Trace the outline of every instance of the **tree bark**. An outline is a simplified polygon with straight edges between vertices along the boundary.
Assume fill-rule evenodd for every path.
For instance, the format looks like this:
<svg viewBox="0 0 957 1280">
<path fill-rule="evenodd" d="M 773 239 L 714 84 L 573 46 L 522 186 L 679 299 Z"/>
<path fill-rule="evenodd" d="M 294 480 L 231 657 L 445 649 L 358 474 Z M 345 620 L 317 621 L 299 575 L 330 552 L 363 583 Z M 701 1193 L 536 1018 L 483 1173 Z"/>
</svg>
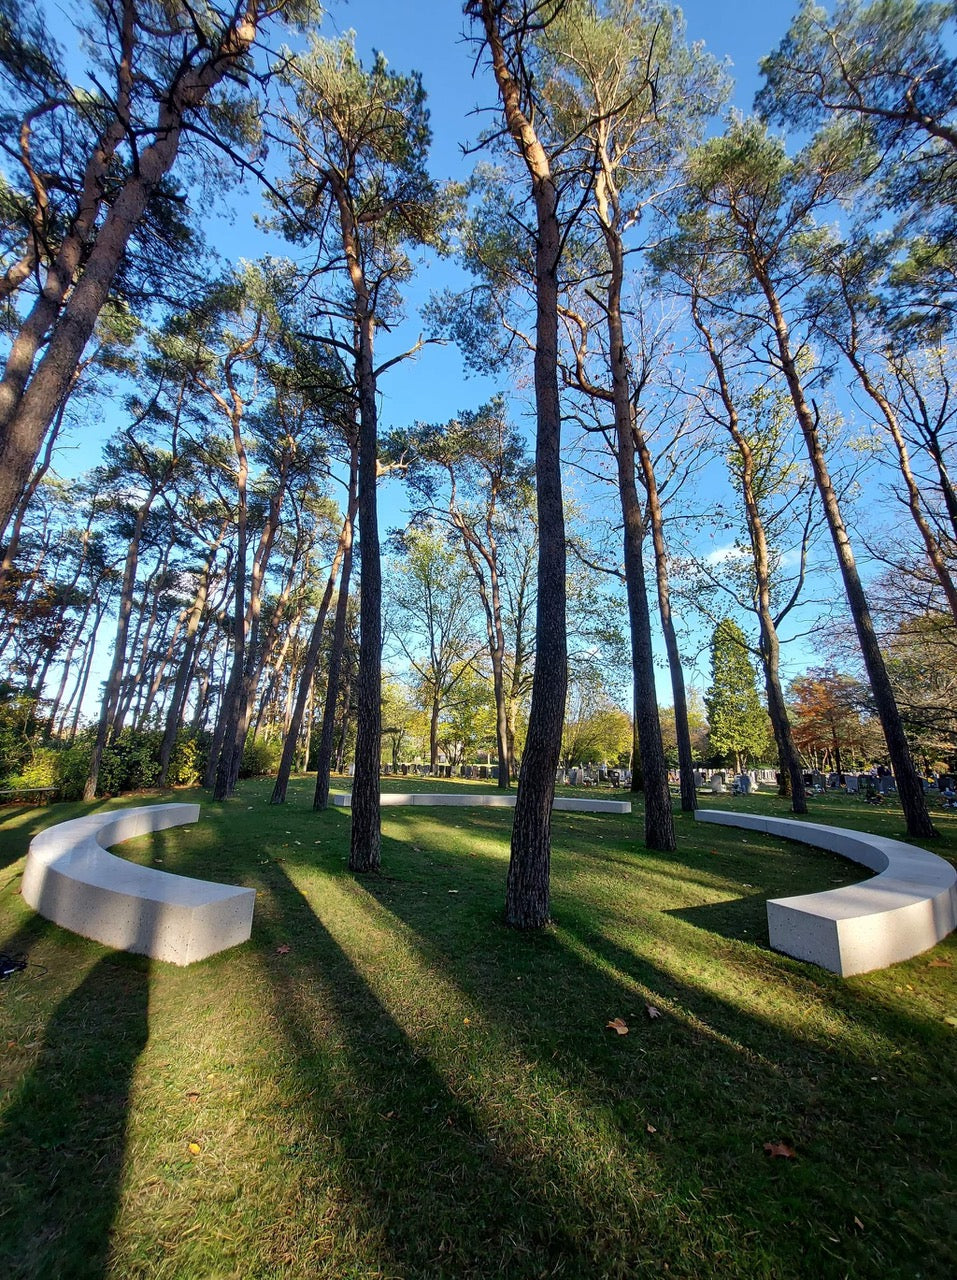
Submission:
<svg viewBox="0 0 957 1280">
<path fill-rule="evenodd" d="M 33 311 L 13 341 L 0 387 L 0 538 L 29 480 L 50 424 L 65 395 L 109 293 L 115 275 L 133 233 L 153 195 L 176 159 L 186 113 L 201 106 L 211 91 L 247 53 L 255 36 L 260 14 L 252 0 L 214 48 L 208 48 L 202 64 L 188 68 L 159 100 L 154 141 L 140 152 L 130 177 L 123 183 L 100 226 L 93 232 L 96 208 L 65 239 Z M 88 235 L 94 236 L 88 255 L 84 244 Z M 36 357 L 45 341 L 45 349 L 37 364 Z M 105 169 L 110 159 L 106 154 L 100 167 Z"/>
<path fill-rule="evenodd" d="M 159 752 L 160 771 L 158 781 L 160 788 L 167 785 L 169 765 L 186 702 L 186 696 L 190 678 L 192 674 L 201 621 L 205 612 L 213 566 L 219 549 L 226 532 L 225 522 L 212 546 L 201 574 L 187 623 L 184 650 L 177 667 L 164 727 L 164 733 Z"/>
<path fill-rule="evenodd" d="M 516 799 L 506 895 L 506 922 L 516 928 L 540 928 L 549 921 L 550 818 L 561 745 L 567 683 L 566 588 L 566 555 L 560 460 L 561 413 L 558 374 L 558 276 L 562 244 L 558 212 L 558 195 L 547 154 L 529 118 L 523 112 L 520 86 L 509 70 L 501 29 L 502 15 L 492 0 L 474 0 L 469 9 L 482 21 L 507 127 L 529 172 L 536 219 L 535 268 L 536 314 L 534 368 L 536 411 L 536 446 L 535 461 L 539 539 L 536 657 L 529 722 Z"/>
<path fill-rule="evenodd" d="M 656 582 L 659 612 L 668 660 L 674 708 L 682 812 L 694 812 L 697 806 L 694 766 L 683 668 L 671 606 L 668 560 L 661 503 L 651 455 L 643 433 L 636 426 L 634 436 L 648 501 L 648 510 L 655 560 Z"/>
<path fill-rule="evenodd" d="M 754 566 L 756 594 L 755 601 L 760 633 L 760 656 L 764 673 L 769 712 L 782 775 L 788 778 L 792 812 L 799 814 L 808 812 L 802 762 L 794 741 L 780 679 L 780 643 L 772 609 L 770 557 L 764 524 L 754 485 L 755 466 L 752 448 L 740 428 L 739 417 L 722 356 L 698 309 L 697 296 L 692 297 L 692 318 L 703 339 L 718 381 L 718 388 L 725 415 L 725 424 L 741 462 L 741 490 Z"/>
<path fill-rule="evenodd" d="M 298 744 L 307 702 L 309 697 L 320 653 L 325 623 L 342 560 L 351 544 L 351 529 L 355 511 L 350 502 L 313 627 L 299 679 L 298 691 L 285 734 L 282 754 L 273 791 L 270 800 L 270 804 L 280 804 L 285 802 L 287 788 Z"/>
<path fill-rule="evenodd" d="M 352 526 L 350 524 L 349 535 L 344 554 L 329 663 L 317 762 L 317 774 L 313 805 L 314 810 L 325 810 L 328 802 L 337 710 L 348 617 L 349 594 L 353 560 Z M 354 504 L 357 481 L 357 455 L 354 450 L 350 472 L 350 507 Z M 348 719 L 348 683 L 346 693 L 346 719 Z"/>
<path fill-rule="evenodd" d="M 145 522 L 160 487 L 154 483 L 148 492 L 146 499 L 137 512 L 134 530 L 125 560 L 113 657 L 101 707 L 89 770 L 82 798 L 89 803 L 95 799 L 101 762 L 116 708 L 126 654 L 126 643 L 132 607 L 139 547 Z"/>
<path fill-rule="evenodd" d="M 927 809 L 922 782 L 913 761 L 875 630 L 869 606 L 822 448 L 815 415 L 806 399 L 796 362 L 791 352 L 788 328 L 773 283 L 757 255 L 752 254 L 752 267 L 769 305 L 781 365 L 804 439 L 836 553 L 847 597 L 893 769 L 909 835 L 916 838 L 929 838 L 937 834 Z"/>
<path fill-rule="evenodd" d="M 645 797 L 645 843 L 652 850 L 674 851 L 676 843 L 667 767 L 661 735 L 654 674 L 652 637 L 643 558 L 645 524 L 636 482 L 636 454 L 630 381 L 621 309 L 621 294 L 623 278 L 623 246 L 612 217 L 606 174 L 601 173 L 597 182 L 597 201 L 610 267 L 605 299 L 609 369 L 611 374 L 619 492 L 623 523 L 623 555 L 630 628 L 635 717 Z"/>
</svg>

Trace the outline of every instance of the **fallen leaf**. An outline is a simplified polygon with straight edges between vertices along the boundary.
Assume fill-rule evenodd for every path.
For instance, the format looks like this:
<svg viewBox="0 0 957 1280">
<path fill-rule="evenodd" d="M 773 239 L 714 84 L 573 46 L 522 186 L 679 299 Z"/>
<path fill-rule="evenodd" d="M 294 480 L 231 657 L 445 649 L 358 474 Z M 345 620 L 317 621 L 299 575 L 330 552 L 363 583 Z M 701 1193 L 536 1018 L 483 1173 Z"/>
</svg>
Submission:
<svg viewBox="0 0 957 1280">
<path fill-rule="evenodd" d="M 951 967 L 951 962 L 944 959 L 932 959 L 929 963 L 929 967 Z"/>
<path fill-rule="evenodd" d="M 463 1025 L 467 1025 L 466 1026 L 470 1025 L 471 1021 L 469 1017 L 464 1017 L 463 1020 Z"/>
<path fill-rule="evenodd" d="M 649 1123 L 646 1126 L 646 1130 L 649 1134 L 653 1134 L 657 1132 L 657 1128 Z"/>
<path fill-rule="evenodd" d="M 606 1028 L 615 1030 L 619 1036 L 628 1034 L 629 1028 L 622 1018 L 616 1018 L 606 1023 Z"/>
<path fill-rule="evenodd" d="M 765 1152 L 772 1158 L 777 1157 L 791 1159 L 796 1158 L 796 1152 L 789 1146 L 782 1142 L 767 1142 L 763 1144 Z"/>
<path fill-rule="evenodd" d="M 193 1101 L 199 1100 L 201 1094 L 197 1091 L 190 1091 L 186 1093 L 186 1099 Z"/>
<path fill-rule="evenodd" d="M 199 1144 L 195 1142 L 190 1142 L 188 1148 L 190 1153 L 195 1155 L 201 1153 L 201 1148 Z"/>
<path fill-rule="evenodd" d="M 653 1019 L 660 1018 L 662 1015 L 660 1011 L 654 1005 L 646 1004 L 645 1008 L 646 1014 L 649 1019 Z"/>
<path fill-rule="evenodd" d="M 289 954 L 291 949 L 290 945 L 284 943 L 276 948 L 276 955 L 284 955 Z"/>
</svg>

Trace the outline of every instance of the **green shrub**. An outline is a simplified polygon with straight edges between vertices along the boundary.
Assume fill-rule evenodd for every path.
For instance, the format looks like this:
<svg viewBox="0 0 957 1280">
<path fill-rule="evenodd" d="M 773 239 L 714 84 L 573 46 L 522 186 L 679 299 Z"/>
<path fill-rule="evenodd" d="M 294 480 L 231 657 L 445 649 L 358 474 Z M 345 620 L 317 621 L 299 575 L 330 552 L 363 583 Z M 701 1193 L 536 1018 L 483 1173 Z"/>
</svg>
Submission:
<svg viewBox="0 0 957 1280">
<path fill-rule="evenodd" d="M 98 783 L 98 791 L 103 794 L 115 794 L 149 788 L 156 784 L 160 769 L 158 756 L 161 736 L 157 731 L 136 731 L 124 728 L 113 743 L 104 750 L 101 761 Z"/>
<path fill-rule="evenodd" d="M 56 769 L 55 782 L 60 800 L 76 800 L 81 799 L 89 772 L 92 752 L 92 745 L 88 742 L 79 742 L 58 748 L 56 752 Z"/>
<path fill-rule="evenodd" d="M 195 786 L 201 782 L 208 754 L 208 738 L 189 729 L 181 729 L 177 734 L 170 758 L 167 775 L 167 783 L 172 786 Z"/>
<path fill-rule="evenodd" d="M 24 765 L 16 779 L 10 785 L 26 787 L 52 787 L 57 785 L 57 760 L 60 753 L 55 747 L 36 747 L 33 751 L 31 760 Z"/>
<path fill-rule="evenodd" d="M 276 773 L 282 750 L 282 742 L 280 738 L 248 737 L 245 745 L 240 770 L 240 777 L 249 777 Z"/>
<path fill-rule="evenodd" d="M 6 786 L 15 786 L 23 771 L 29 764 L 34 753 L 33 742 L 38 735 L 38 727 L 36 717 L 37 699 L 31 691 L 0 681 L 0 777 Z"/>
</svg>

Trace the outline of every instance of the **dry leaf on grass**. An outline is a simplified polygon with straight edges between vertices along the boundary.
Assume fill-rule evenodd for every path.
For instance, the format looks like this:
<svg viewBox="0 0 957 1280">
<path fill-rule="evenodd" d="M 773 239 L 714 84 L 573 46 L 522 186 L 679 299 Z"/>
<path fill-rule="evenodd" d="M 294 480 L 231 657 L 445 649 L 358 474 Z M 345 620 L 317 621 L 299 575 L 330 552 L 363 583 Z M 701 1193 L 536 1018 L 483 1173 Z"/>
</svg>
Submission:
<svg viewBox="0 0 957 1280">
<path fill-rule="evenodd" d="M 662 1015 L 659 1009 L 650 1004 L 646 1004 L 645 1007 L 646 1014 L 649 1019 L 653 1019 L 660 1018 Z"/>
<path fill-rule="evenodd" d="M 201 1153 L 201 1148 L 199 1144 L 195 1142 L 190 1142 L 188 1148 L 190 1153 L 195 1155 Z"/>
<path fill-rule="evenodd" d="M 628 1034 L 629 1028 L 622 1018 L 616 1018 L 606 1023 L 606 1028 L 615 1030 L 618 1035 L 624 1035 Z"/>
<path fill-rule="evenodd" d="M 936 958 L 929 961 L 929 967 L 951 967 L 951 963 L 949 960 Z"/>
<path fill-rule="evenodd" d="M 276 948 L 276 955 L 285 955 L 290 953 L 291 949 L 290 945 L 284 943 Z"/>
<path fill-rule="evenodd" d="M 796 1158 L 796 1153 L 793 1148 L 782 1142 L 767 1142 L 763 1144 L 765 1152 L 772 1158 L 776 1157 L 788 1159 Z"/>
<path fill-rule="evenodd" d="M 650 1124 L 646 1124 L 646 1131 L 650 1134 L 655 1134 L 657 1131 L 656 1127 Z"/>
</svg>

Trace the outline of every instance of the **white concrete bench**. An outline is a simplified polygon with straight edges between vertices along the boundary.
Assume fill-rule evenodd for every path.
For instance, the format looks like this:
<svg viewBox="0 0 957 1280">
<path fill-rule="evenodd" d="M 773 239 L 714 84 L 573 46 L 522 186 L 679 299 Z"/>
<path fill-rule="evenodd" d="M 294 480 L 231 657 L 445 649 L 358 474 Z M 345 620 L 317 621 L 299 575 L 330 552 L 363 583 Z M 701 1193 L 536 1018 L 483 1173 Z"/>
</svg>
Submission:
<svg viewBox="0 0 957 1280">
<path fill-rule="evenodd" d="M 414 805 L 467 807 L 472 806 L 515 808 L 516 793 L 487 794 L 449 793 L 410 793 L 384 792 L 379 795 L 382 807 Z M 569 798 L 554 798 L 552 810 L 631 814 L 631 803 L 627 801 L 597 800 Z M 351 793 L 347 792 L 330 793 L 329 799 L 335 806 L 351 807 Z"/>
<path fill-rule="evenodd" d="M 255 890 L 194 879 L 135 864 L 108 853 L 109 845 L 140 835 L 198 821 L 200 808 L 197 804 L 166 804 L 93 814 L 52 826 L 34 837 L 30 845 L 21 886 L 22 896 L 39 914 L 65 928 L 106 945 L 185 966 L 249 939 L 255 899 Z"/>
<path fill-rule="evenodd" d="M 874 878 L 838 889 L 766 902 L 770 942 L 775 949 L 847 976 L 885 967 L 928 950 L 957 927 L 957 871 L 950 863 L 927 850 L 892 839 L 858 831 L 796 820 L 727 811 L 697 810 L 696 820 L 758 831 L 835 852 L 878 873 Z"/>
</svg>

